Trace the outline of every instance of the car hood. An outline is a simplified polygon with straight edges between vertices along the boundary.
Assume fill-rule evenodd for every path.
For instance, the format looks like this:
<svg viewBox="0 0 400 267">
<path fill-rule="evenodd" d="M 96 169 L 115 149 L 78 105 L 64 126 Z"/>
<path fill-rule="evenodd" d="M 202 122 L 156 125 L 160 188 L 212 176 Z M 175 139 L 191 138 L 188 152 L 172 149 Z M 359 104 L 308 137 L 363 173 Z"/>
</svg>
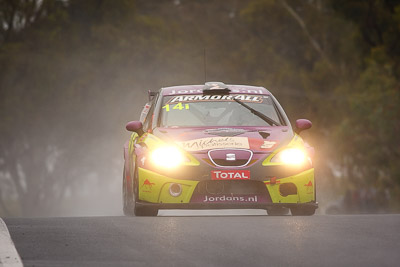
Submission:
<svg viewBox="0 0 400 267">
<path fill-rule="evenodd" d="M 247 149 L 251 150 L 255 153 L 263 153 L 270 152 L 278 148 L 286 145 L 290 142 L 294 135 L 290 126 L 277 126 L 273 127 L 214 127 L 182 128 L 155 128 L 153 134 L 168 143 L 173 142 L 185 150 L 192 153 L 203 153 L 213 149 L 223 149 L 227 148 L 242 149 Z"/>
</svg>

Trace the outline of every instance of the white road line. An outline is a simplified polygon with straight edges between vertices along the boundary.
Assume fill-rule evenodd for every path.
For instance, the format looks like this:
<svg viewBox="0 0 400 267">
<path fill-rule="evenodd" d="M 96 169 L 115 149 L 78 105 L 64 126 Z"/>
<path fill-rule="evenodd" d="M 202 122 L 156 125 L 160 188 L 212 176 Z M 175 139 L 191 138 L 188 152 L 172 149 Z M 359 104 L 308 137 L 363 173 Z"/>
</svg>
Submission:
<svg viewBox="0 0 400 267">
<path fill-rule="evenodd" d="M 0 267 L 20 267 L 24 266 L 19 255 L 10 236 L 8 229 L 4 221 L 0 218 Z"/>
</svg>

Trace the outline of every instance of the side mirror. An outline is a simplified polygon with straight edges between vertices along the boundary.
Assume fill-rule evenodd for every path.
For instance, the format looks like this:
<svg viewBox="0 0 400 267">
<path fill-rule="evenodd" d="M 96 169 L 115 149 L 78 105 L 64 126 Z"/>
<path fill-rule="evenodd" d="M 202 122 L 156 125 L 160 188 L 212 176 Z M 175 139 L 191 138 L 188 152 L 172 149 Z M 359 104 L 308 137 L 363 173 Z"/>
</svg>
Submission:
<svg viewBox="0 0 400 267">
<path fill-rule="evenodd" d="M 312 122 L 306 119 L 299 119 L 297 120 L 296 121 L 296 127 L 295 131 L 298 135 L 301 131 L 309 129 L 312 127 Z"/>
<path fill-rule="evenodd" d="M 128 131 L 135 132 L 140 136 L 144 134 L 142 122 L 138 121 L 131 121 L 126 124 L 126 128 Z"/>
</svg>

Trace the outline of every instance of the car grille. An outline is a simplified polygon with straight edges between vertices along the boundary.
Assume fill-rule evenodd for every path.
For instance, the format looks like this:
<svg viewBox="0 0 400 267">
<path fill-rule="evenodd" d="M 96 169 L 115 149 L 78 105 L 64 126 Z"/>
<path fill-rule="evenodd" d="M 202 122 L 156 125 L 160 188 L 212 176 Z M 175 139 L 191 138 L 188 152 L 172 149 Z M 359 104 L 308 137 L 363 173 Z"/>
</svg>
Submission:
<svg viewBox="0 0 400 267">
<path fill-rule="evenodd" d="M 215 159 L 213 160 L 216 165 L 223 166 L 243 166 L 247 165 L 248 160 L 241 160 L 229 161 L 222 159 Z"/>
<path fill-rule="evenodd" d="M 217 166 L 222 167 L 242 167 L 248 165 L 248 164 L 251 160 L 253 156 L 253 152 L 251 150 L 241 149 L 215 149 L 210 151 L 209 150 L 208 155 L 212 163 Z"/>
</svg>

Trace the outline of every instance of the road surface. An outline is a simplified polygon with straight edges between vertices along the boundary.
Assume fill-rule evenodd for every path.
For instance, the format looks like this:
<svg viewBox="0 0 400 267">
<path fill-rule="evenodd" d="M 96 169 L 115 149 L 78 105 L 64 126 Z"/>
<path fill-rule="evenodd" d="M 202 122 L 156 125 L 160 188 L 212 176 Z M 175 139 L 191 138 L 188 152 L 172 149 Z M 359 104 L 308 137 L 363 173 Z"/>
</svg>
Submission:
<svg viewBox="0 0 400 267">
<path fill-rule="evenodd" d="M 400 215 L 317 215 L 309 217 L 275 216 L 254 216 L 207 216 L 105 217 L 37 218 L 9 218 L 4 219 L 19 254 L 25 266 L 244 266 L 400 266 Z"/>
</svg>

